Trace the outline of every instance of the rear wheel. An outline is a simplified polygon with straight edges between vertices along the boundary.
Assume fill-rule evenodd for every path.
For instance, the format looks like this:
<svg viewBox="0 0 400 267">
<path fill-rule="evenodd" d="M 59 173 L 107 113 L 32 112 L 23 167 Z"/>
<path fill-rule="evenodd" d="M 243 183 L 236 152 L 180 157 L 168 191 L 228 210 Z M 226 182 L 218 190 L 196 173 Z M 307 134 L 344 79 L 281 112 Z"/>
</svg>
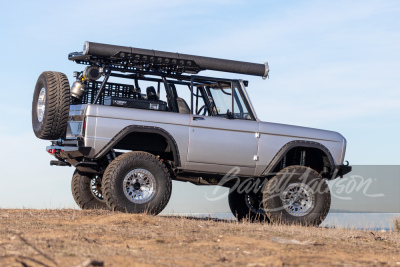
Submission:
<svg viewBox="0 0 400 267">
<path fill-rule="evenodd" d="M 37 81 L 33 97 L 32 106 L 32 127 L 37 138 L 48 140 L 55 140 L 61 138 L 66 129 L 69 112 L 70 90 L 68 79 L 64 73 L 47 71 L 42 73 L 39 77 Z"/>
<path fill-rule="evenodd" d="M 71 187 L 74 199 L 77 205 L 82 209 L 107 209 L 107 207 L 103 197 L 102 186 L 101 188 L 102 177 L 98 175 L 86 173 L 82 173 L 75 170 L 72 180 Z"/>
<path fill-rule="evenodd" d="M 271 222 L 316 226 L 320 225 L 327 215 L 330 208 L 331 198 L 330 191 L 325 180 L 317 172 L 310 168 L 303 166 L 290 166 L 280 171 L 277 175 L 268 181 L 264 189 L 263 198 L 264 209 Z"/>
<path fill-rule="evenodd" d="M 132 213 L 141 213 L 158 214 L 165 208 L 171 196 L 172 184 L 170 174 L 163 162 L 153 155 L 145 152 L 129 152 L 117 157 L 107 168 L 104 174 L 103 182 L 104 194 L 107 205 L 111 210 L 115 210 Z"/>
</svg>

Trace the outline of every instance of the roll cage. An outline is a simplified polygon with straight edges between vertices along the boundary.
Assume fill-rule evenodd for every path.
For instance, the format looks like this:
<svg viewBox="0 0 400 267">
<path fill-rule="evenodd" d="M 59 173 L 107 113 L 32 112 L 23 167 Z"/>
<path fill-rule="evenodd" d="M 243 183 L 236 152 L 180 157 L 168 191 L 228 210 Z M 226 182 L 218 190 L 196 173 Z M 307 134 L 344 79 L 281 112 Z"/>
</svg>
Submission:
<svg viewBox="0 0 400 267">
<path fill-rule="evenodd" d="M 198 76 L 199 72 L 208 69 L 229 72 L 256 75 L 266 77 L 269 71 L 268 64 L 259 64 L 195 56 L 158 51 L 85 42 L 83 52 L 73 52 L 68 55 L 68 59 L 87 66 L 83 72 L 74 72 L 77 79 L 71 89 L 71 104 L 98 104 L 103 105 L 106 97 L 117 97 L 136 100 L 147 100 L 148 96 L 142 93 L 140 86 L 140 81 L 155 82 L 157 90 L 153 89 L 156 96 L 151 99 L 159 99 L 162 86 L 166 94 L 166 101 L 167 111 L 183 113 L 189 113 L 195 115 L 222 116 L 231 119 L 247 119 L 256 120 L 255 114 L 244 87 L 248 85 L 247 81 Z M 190 92 L 189 104 L 184 100 L 180 98 L 176 89 L 176 85 L 186 86 Z M 109 82 L 110 77 L 127 79 L 133 81 L 126 84 Z M 230 107 L 216 99 L 220 95 L 225 96 L 224 102 L 230 98 Z M 103 81 L 97 81 L 104 75 Z"/>
<path fill-rule="evenodd" d="M 129 70 L 130 74 L 109 66 L 99 68 L 104 76 L 103 81 L 85 81 L 85 93 L 81 99 L 72 99 L 72 104 L 97 104 L 104 105 L 105 96 L 116 96 L 129 99 L 148 99 L 147 95 L 142 93 L 141 85 L 141 81 L 154 82 L 156 86 L 156 93 L 159 98 L 162 91 L 166 93 L 167 107 L 167 111 L 180 113 L 177 101 L 180 95 L 177 91 L 176 85 L 184 85 L 190 92 L 190 98 L 183 102 L 188 104 L 189 113 L 195 115 L 228 117 L 230 119 L 248 119 L 255 120 L 255 116 L 243 87 L 244 83 L 240 80 L 225 79 L 193 75 L 171 74 L 151 71 Z M 230 98 L 230 107 L 225 110 L 221 110 L 217 105 L 218 101 L 216 97 L 217 90 L 221 94 Z M 126 79 L 132 82 L 122 83 L 109 82 L 110 77 Z M 82 73 L 76 72 L 75 76 L 79 77 Z M 97 65 L 88 65 L 91 67 Z"/>
</svg>

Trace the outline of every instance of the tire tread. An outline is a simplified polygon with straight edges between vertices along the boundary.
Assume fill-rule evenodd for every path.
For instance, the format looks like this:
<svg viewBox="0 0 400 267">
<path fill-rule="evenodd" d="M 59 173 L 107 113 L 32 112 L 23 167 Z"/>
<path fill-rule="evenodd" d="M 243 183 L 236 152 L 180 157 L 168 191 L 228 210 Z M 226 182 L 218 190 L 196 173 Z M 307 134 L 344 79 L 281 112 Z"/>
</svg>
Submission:
<svg viewBox="0 0 400 267">
<path fill-rule="evenodd" d="M 119 156 L 113 161 L 109 165 L 106 170 L 103 177 L 103 184 L 104 198 L 107 205 L 109 209 L 113 210 L 126 211 L 120 197 L 113 189 L 112 191 L 112 187 L 116 182 L 117 176 L 116 174 L 119 168 L 124 165 L 129 163 L 133 159 L 137 159 L 141 160 L 150 161 L 156 164 L 163 172 L 164 177 L 167 183 L 166 189 L 163 197 L 161 202 L 157 206 L 152 208 L 149 212 L 152 214 L 157 214 L 161 212 L 165 207 L 169 201 L 171 195 L 172 189 L 172 183 L 169 170 L 167 168 L 157 157 L 149 153 L 145 152 L 129 152 Z"/>
<path fill-rule="evenodd" d="M 264 198 L 266 198 L 266 192 L 272 192 L 273 190 L 272 185 L 277 184 L 278 180 L 282 178 L 281 176 L 288 172 L 289 170 L 296 169 L 298 173 L 303 173 L 309 170 L 309 177 L 313 177 L 323 179 L 318 172 L 308 167 L 299 165 L 293 165 L 285 168 L 278 172 L 277 175 L 270 179 L 266 185 L 264 191 Z M 330 192 L 329 187 L 326 186 L 326 194 L 324 198 L 324 203 L 323 203 L 321 212 L 317 218 L 313 221 L 299 221 L 300 224 L 305 225 L 312 225 L 317 226 L 321 224 L 326 217 L 329 212 L 331 203 L 331 196 Z M 272 213 L 268 210 L 276 208 L 274 202 L 273 198 L 268 198 L 264 203 L 264 207 L 267 215 L 271 222 L 276 223 L 289 223 L 291 222 L 282 221 L 282 217 L 276 213 Z"/>
<path fill-rule="evenodd" d="M 91 191 L 91 179 L 89 176 L 79 172 L 76 169 L 72 177 L 71 186 L 71 190 L 75 201 L 78 206 L 82 209 L 107 209 L 106 203 L 99 200 L 94 197 Z"/>
<path fill-rule="evenodd" d="M 46 110 L 45 115 L 38 129 L 34 129 L 35 134 L 38 138 L 46 140 L 54 140 L 62 137 L 65 132 L 67 125 L 69 115 L 70 97 L 70 88 L 67 76 L 63 73 L 50 71 L 45 71 L 40 76 L 36 85 L 34 97 L 36 92 L 44 86 L 43 81 L 44 79 L 46 86 Z M 37 119 L 36 108 L 37 99 L 34 99 L 32 106 L 32 124 L 34 124 Z"/>
</svg>

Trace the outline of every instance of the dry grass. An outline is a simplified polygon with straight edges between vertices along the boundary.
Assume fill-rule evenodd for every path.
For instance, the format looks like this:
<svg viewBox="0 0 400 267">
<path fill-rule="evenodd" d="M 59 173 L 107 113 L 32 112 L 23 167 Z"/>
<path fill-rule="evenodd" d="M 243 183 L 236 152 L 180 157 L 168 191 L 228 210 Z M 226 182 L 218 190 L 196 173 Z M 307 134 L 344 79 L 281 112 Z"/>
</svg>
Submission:
<svg viewBox="0 0 400 267">
<path fill-rule="evenodd" d="M 0 266 L 75 266 L 89 259 L 104 261 L 105 266 L 238 266 L 329 265 L 351 265 L 360 266 L 373 265 L 400 266 L 400 232 L 381 232 L 317 228 L 309 227 L 244 223 L 234 221 L 177 217 L 173 216 L 151 216 L 142 214 L 136 215 L 105 211 L 83 211 L 67 209 L 69 210 L 0 210 Z"/>
<path fill-rule="evenodd" d="M 393 227 L 394 231 L 399 232 L 400 232 L 400 217 L 396 217 L 394 218 L 393 219 Z"/>
</svg>

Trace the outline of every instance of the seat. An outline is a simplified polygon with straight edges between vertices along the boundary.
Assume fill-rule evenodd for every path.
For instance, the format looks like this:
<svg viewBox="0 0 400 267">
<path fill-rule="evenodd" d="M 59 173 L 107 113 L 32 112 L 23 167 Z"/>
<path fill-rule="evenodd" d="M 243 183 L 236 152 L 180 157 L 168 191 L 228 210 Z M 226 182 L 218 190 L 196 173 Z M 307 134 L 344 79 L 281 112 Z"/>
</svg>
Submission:
<svg viewBox="0 0 400 267">
<path fill-rule="evenodd" d="M 184 114 L 190 114 L 190 109 L 186 102 L 183 98 L 178 97 L 177 91 L 175 85 L 175 84 L 170 83 L 169 86 L 172 96 L 171 94 L 171 99 L 168 100 L 168 103 L 171 110 L 172 108 L 170 107 L 175 106 L 178 112 Z"/>
<path fill-rule="evenodd" d="M 148 101 L 149 100 L 154 101 L 158 101 L 159 99 L 159 98 L 154 87 L 153 86 L 149 86 L 148 88 L 147 86 L 146 92 Z"/>
<path fill-rule="evenodd" d="M 174 84 L 170 83 L 169 86 L 169 87 L 171 94 L 167 101 L 168 101 L 168 105 L 170 110 L 174 110 L 173 107 L 174 107 L 176 108 L 174 109 L 179 111 L 179 108 L 177 106 L 177 93 L 176 88 Z"/>
<path fill-rule="evenodd" d="M 188 105 L 184 99 L 179 97 L 177 97 L 177 101 L 178 109 L 179 113 L 186 114 L 190 114 L 190 109 Z"/>
</svg>

